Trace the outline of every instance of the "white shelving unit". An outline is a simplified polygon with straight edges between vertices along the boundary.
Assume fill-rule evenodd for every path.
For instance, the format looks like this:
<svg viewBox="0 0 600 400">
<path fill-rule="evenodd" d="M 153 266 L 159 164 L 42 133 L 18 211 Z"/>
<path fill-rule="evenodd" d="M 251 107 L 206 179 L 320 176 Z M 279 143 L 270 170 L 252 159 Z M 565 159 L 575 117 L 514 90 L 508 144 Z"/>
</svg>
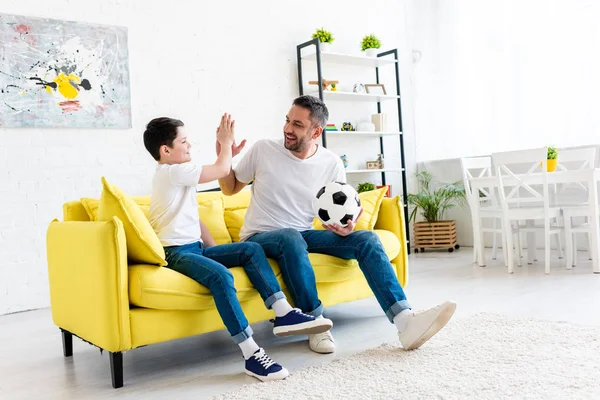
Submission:
<svg viewBox="0 0 600 400">
<path fill-rule="evenodd" d="M 328 131 L 325 133 L 329 136 L 333 136 L 362 137 L 362 136 L 367 137 L 373 137 L 378 138 L 376 137 L 393 136 L 398 136 L 402 134 L 401 132 L 374 132 L 352 131 Z"/>
<path fill-rule="evenodd" d="M 352 174 L 367 173 L 388 172 L 401 172 L 405 170 L 402 168 L 385 168 L 383 169 L 358 169 L 354 170 L 350 169 L 351 170 L 345 170 L 346 174 Z"/>
<path fill-rule="evenodd" d="M 402 130 L 402 118 L 400 96 L 398 50 L 395 49 L 383 52 L 374 57 L 326 52 L 321 52 L 319 39 L 314 39 L 297 46 L 299 94 L 303 96 L 305 82 L 303 78 L 302 62 L 310 62 L 316 64 L 318 88 L 316 92 L 312 87 L 312 93 L 306 93 L 321 99 L 324 103 L 339 102 L 377 103 L 377 112 L 381 113 L 381 103 L 393 101 L 397 103 L 399 129 L 382 132 L 344 131 L 324 131 L 322 135 L 322 145 L 327 148 L 327 137 L 332 136 L 337 138 L 352 137 L 356 139 L 364 139 L 379 138 L 380 153 L 384 154 L 384 138 L 396 136 L 400 147 L 400 168 L 364 169 L 346 169 L 346 174 L 362 174 L 381 173 L 381 184 L 386 185 L 386 173 L 401 173 L 402 199 L 406 231 L 409 232 L 409 222 L 408 208 L 406 204 L 407 187 L 404 154 L 404 144 Z M 380 83 L 379 78 L 379 67 L 395 67 L 395 90 L 388 89 L 388 94 L 361 93 L 323 90 L 322 84 L 323 80 L 322 64 L 334 64 L 370 68 L 374 68 L 376 73 L 376 83 Z M 303 50 L 308 48 L 315 50 L 303 55 Z M 408 248 L 410 253 L 410 242 Z"/>
<path fill-rule="evenodd" d="M 329 100 L 340 101 L 349 101 L 372 102 L 381 102 L 389 100 L 398 100 L 401 96 L 391 95 L 383 95 L 363 93 L 331 91 L 323 91 L 323 100 L 325 101 Z M 319 98 L 319 92 L 313 92 L 308 94 Z"/>
<path fill-rule="evenodd" d="M 371 67 L 377 67 L 396 64 L 397 60 L 393 59 L 370 57 L 351 55 L 327 52 L 321 52 L 321 62 L 349 65 Z M 303 60 L 312 61 L 316 61 L 317 57 L 317 52 L 302 56 Z"/>
</svg>

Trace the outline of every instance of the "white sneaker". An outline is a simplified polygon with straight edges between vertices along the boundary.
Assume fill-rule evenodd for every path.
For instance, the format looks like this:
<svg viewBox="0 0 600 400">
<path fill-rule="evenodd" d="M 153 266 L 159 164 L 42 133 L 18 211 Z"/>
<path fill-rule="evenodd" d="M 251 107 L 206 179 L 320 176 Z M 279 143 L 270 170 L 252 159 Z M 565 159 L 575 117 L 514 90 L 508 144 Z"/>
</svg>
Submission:
<svg viewBox="0 0 600 400">
<path fill-rule="evenodd" d="M 309 337 L 309 346 L 312 351 L 323 354 L 332 353 L 335 351 L 335 343 L 330 331 L 328 331 L 321 333 L 308 335 Z"/>
<path fill-rule="evenodd" d="M 405 350 L 411 350 L 416 349 L 422 345 L 446 325 L 456 310 L 456 303 L 449 301 L 448 301 L 427 310 L 417 312 L 409 316 L 407 322 L 406 327 L 403 332 L 398 333 L 400 341 Z"/>
</svg>

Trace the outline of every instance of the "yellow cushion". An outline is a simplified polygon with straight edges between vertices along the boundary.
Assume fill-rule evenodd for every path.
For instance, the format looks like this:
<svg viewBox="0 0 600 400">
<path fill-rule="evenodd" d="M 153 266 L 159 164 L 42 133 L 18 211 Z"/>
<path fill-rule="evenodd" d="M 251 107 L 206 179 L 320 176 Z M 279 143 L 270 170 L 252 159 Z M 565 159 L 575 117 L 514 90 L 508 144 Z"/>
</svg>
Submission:
<svg viewBox="0 0 600 400">
<path fill-rule="evenodd" d="M 92 198 L 81 198 L 80 200 L 88 215 L 91 221 L 98 221 L 98 211 L 100 200 Z M 147 218 L 149 214 L 150 196 L 130 196 L 140 207 L 144 213 Z"/>
<path fill-rule="evenodd" d="M 378 216 L 380 207 L 387 190 L 387 186 L 376 190 L 359 193 L 361 204 L 363 211 L 356 224 L 355 230 L 373 230 L 375 226 Z M 319 230 L 324 230 L 322 223 L 316 216 L 313 222 L 314 229 Z"/>
<path fill-rule="evenodd" d="M 103 189 L 98 210 L 98 219 L 101 221 L 109 221 L 114 215 L 123 222 L 126 238 L 128 257 L 132 261 L 141 263 L 150 264 L 166 265 L 164 250 L 156 234 L 144 213 L 138 204 L 130 197 L 115 186 L 108 183 L 104 177 L 102 179 Z"/>
<path fill-rule="evenodd" d="M 209 192 L 200 192 L 196 194 L 196 198 L 198 203 L 203 203 L 209 201 L 211 201 L 217 199 L 221 199 L 225 196 L 219 191 L 213 191 Z"/>
<path fill-rule="evenodd" d="M 223 198 L 226 211 L 229 209 L 246 208 L 249 206 L 251 198 L 251 192 L 249 189 L 245 189 L 232 196 L 224 196 Z"/>
<path fill-rule="evenodd" d="M 129 299 L 131 304 L 141 307 L 166 310 L 202 310 L 216 307 L 209 289 L 190 278 L 166 267 L 159 267 L 147 265 L 131 265 L 129 269 Z M 233 275 L 238 298 L 240 302 L 247 301 L 258 295 L 242 267 L 229 268 Z M 270 261 L 271 266 L 275 273 L 281 286 L 282 282 L 279 268 L 276 263 Z"/>
<path fill-rule="evenodd" d="M 199 217 L 207 227 L 216 243 L 219 244 L 224 244 L 231 243 L 232 240 L 225 222 L 223 200 L 222 198 L 214 198 L 216 199 L 209 200 L 199 204 L 198 208 L 199 212 Z"/>
<path fill-rule="evenodd" d="M 217 244 L 232 243 L 231 237 L 225 224 L 224 213 L 223 196 L 219 195 L 220 192 L 208 192 L 209 196 L 205 193 L 199 194 L 197 198 L 199 205 L 198 209 L 199 213 L 199 217 L 207 226 Z M 81 198 L 80 200 L 86 211 L 91 221 L 98 221 L 98 209 L 100 200 L 91 198 Z M 147 219 L 149 216 L 150 196 L 132 196 L 133 201 L 138 204 Z"/>
<path fill-rule="evenodd" d="M 234 242 L 239 242 L 240 240 L 239 234 L 244 222 L 245 215 L 247 211 L 247 207 L 238 207 L 240 208 L 226 209 L 225 212 L 224 218 L 230 236 Z"/>
<path fill-rule="evenodd" d="M 98 213 L 99 201 L 98 199 L 90 198 L 81 198 L 80 200 L 88 215 L 91 221 L 98 221 Z"/>
<path fill-rule="evenodd" d="M 363 210 L 361 215 L 356 224 L 356 230 L 373 230 L 377 220 L 382 201 L 387 191 L 387 186 L 379 189 L 360 193 L 359 196 Z"/>
<path fill-rule="evenodd" d="M 131 304 L 141 307 L 164 310 L 203 310 L 215 307 L 214 300 L 209 289 L 184 275 L 165 267 L 160 267 L 145 265 L 131 265 L 129 269 L 129 299 Z M 344 260 L 327 255 L 310 253 L 309 258 L 315 271 L 317 283 L 343 282 L 349 280 L 362 277 L 362 273 L 355 260 Z M 241 266 L 229 269 L 233 275 L 238 298 L 240 302 L 249 301 L 258 294 Z M 387 254 L 390 259 L 396 258 L 400 251 L 400 244 L 396 236 L 388 231 L 376 230 Z M 279 267 L 275 261 L 269 259 L 270 264 L 281 287 L 285 288 Z"/>
</svg>

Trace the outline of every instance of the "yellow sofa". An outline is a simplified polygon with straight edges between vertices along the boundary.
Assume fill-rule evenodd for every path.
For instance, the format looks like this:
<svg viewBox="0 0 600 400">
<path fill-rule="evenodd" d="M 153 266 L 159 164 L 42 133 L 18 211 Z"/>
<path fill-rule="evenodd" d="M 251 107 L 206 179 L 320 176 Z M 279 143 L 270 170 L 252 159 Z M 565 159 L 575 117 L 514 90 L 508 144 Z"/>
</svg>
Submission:
<svg viewBox="0 0 600 400">
<path fill-rule="evenodd" d="M 187 277 L 164 267 L 128 263 L 125 231 L 121 221 L 115 217 L 108 221 L 97 222 L 98 199 L 82 199 L 63 204 L 64 221 L 55 220 L 50 224 L 47 234 L 47 248 L 50 292 L 53 322 L 62 330 L 64 357 L 72 356 L 72 335 L 109 352 L 113 387 L 123 386 L 122 353 L 138 347 L 218 330 L 225 329 L 208 289 Z M 319 254 L 310 254 L 310 260 L 315 270 L 319 295 L 325 306 L 366 298 L 373 295 L 356 262 Z M 401 199 L 397 197 L 379 199 L 372 208 L 373 216 L 366 212 L 361 216 L 362 228 L 374 228 L 380 237 L 402 285 L 407 285 L 407 253 Z M 223 196 L 221 192 L 198 193 L 199 214 L 219 244 L 239 241 L 239 233 L 250 198 L 250 192 L 245 190 L 234 196 Z M 272 311 L 266 309 L 261 299 L 241 267 L 232 268 L 239 299 L 250 324 L 273 318 Z M 132 197 L 146 214 L 150 197 Z M 286 291 L 277 263 L 269 260 L 282 287 Z"/>
</svg>

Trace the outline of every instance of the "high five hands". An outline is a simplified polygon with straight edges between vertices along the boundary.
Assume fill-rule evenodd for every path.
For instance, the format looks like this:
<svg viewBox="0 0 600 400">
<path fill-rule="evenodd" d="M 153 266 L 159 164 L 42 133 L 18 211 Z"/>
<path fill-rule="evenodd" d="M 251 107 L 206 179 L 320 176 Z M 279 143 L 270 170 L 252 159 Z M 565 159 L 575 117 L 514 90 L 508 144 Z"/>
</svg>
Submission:
<svg viewBox="0 0 600 400">
<path fill-rule="evenodd" d="M 219 125 L 216 130 L 216 154 L 219 155 L 221 151 L 221 145 L 231 145 L 232 153 L 232 158 L 239 154 L 244 147 L 246 143 L 246 139 L 242 140 L 242 142 L 238 145 L 236 144 L 235 137 L 235 122 L 230 114 L 225 113 L 222 117 Z"/>
</svg>

